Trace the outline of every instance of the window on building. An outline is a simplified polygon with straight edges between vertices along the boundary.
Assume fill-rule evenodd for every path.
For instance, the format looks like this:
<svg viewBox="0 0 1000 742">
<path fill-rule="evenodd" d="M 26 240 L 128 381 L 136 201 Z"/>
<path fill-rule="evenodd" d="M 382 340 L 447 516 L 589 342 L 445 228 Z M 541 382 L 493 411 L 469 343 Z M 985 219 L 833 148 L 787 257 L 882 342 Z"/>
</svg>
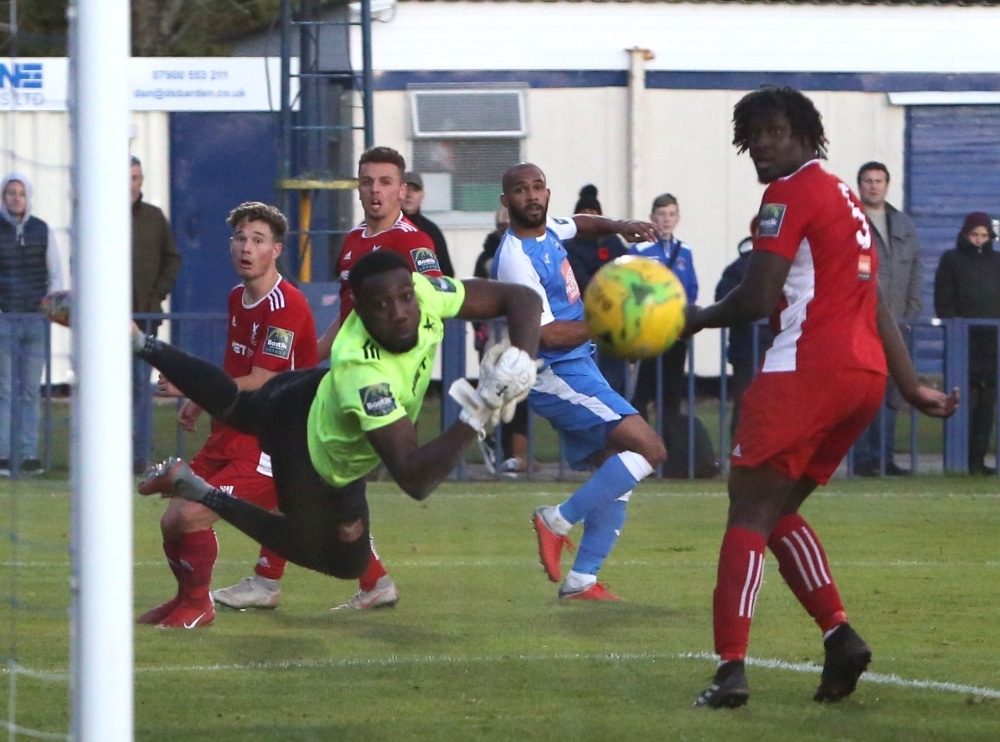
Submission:
<svg viewBox="0 0 1000 742">
<path fill-rule="evenodd" d="M 422 174 L 426 194 L 423 208 L 427 211 L 450 212 L 494 212 L 499 203 L 500 183 L 504 171 L 521 160 L 521 143 L 527 133 L 524 87 L 434 87 L 412 86 L 409 91 L 413 141 L 412 168 Z"/>
</svg>

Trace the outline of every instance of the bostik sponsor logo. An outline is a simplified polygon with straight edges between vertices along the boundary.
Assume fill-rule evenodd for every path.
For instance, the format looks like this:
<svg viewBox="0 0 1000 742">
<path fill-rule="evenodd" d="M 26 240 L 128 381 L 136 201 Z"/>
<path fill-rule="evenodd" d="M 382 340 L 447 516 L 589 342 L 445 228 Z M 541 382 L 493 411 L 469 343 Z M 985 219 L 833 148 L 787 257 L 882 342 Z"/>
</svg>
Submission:
<svg viewBox="0 0 1000 742">
<path fill-rule="evenodd" d="M 267 330 L 262 351 L 266 355 L 277 357 L 283 359 L 289 359 L 294 341 L 294 332 L 280 328 L 269 326 Z"/>
<path fill-rule="evenodd" d="M 397 408 L 396 401 L 392 394 L 389 384 L 385 382 L 364 387 L 359 391 L 363 408 L 368 416 L 375 417 L 381 417 L 389 414 Z"/>
<path fill-rule="evenodd" d="M 759 213 L 758 236 L 763 237 L 776 237 L 779 235 L 784 216 L 787 208 L 785 204 L 763 204 Z"/>
<path fill-rule="evenodd" d="M 434 252 L 428 248 L 417 248 L 410 251 L 413 264 L 418 272 L 423 273 L 440 270 L 438 261 Z"/>
</svg>

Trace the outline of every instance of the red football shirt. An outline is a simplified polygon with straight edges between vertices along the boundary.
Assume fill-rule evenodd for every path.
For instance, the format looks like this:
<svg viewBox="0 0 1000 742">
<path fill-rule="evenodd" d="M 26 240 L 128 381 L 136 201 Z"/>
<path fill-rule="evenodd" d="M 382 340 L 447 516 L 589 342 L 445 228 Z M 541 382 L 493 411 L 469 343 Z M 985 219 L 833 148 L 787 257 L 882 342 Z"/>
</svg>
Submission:
<svg viewBox="0 0 1000 742">
<path fill-rule="evenodd" d="M 877 252 L 873 245 L 870 225 L 859 201 L 844 182 L 821 167 L 818 160 L 812 160 L 794 173 L 769 184 L 763 196 L 754 248 L 774 252 L 793 261 L 783 289 L 783 296 L 770 321 L 777 334 L 764 359 L 762 372 L 793 371 L 803 369 L 857 368 L 887 374 L 884 352 L 876 325 L 877 297 Z"/>
<path fill-rule="evenodd" d="M 244 303 L 245 287 L 241 284 L 233 288 L 228 299 L 228 336 L 223 368 L 227 375 L 236 378 L 248 375 L 255 366 L 275 372 L 316 366 L 318 360 L 316 334 L 312 312 L 303 294 L 285 279 L 280 277 L 274 288 L 258 301 L 250 305 Z M 270 475 L 270 458 L 261 452 L 256 437 L 239 432 L 213 419 L 211 433 L 202 450 L 213 457 L 232 459 L 239 458 L 259 461 L 258 472 Z"/>
<path fill-rule="evenodd" d="M 427 234 L 421 231 L 401 213 L 399 217 L 391 228 L 375 235 L 367 236 L 365 223 L 361 224 L 346 235 L 338 265 L 338 273 L 340 281 L 340 320 L 342 325 L 355 304 L 347 281 L 350 269 L 365 255 L 380 249 L 395 252 L 406 258 L 412 270 L 428 277 L 438 277 L 442 275 L 432 240 Z"/>
</svg>

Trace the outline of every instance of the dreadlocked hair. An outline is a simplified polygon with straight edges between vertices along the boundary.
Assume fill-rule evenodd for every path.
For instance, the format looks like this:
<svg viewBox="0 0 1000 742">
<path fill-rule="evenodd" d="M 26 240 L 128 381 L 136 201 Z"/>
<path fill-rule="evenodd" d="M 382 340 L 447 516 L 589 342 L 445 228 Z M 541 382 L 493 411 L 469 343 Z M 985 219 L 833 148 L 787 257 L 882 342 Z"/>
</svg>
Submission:
<svg viewBox="0 0 1000 742">
<path fill-rule="evenodd" d="M 827 142 L 821 116 L 811 100 L 801 92 L 790 87 L 762 86 L 761 88 L 744 96 L 735 106 L 733 115 L 734 133 L 733 144 L 737 147 L 739 155 L 746 152 L 750 143 L 753 122 L 761 116 L 781 112 L 787 117 L 791 126 L 791 135 L 804 140 L 815 152 L 820 159 L 827 159 Z"/>
</svg>

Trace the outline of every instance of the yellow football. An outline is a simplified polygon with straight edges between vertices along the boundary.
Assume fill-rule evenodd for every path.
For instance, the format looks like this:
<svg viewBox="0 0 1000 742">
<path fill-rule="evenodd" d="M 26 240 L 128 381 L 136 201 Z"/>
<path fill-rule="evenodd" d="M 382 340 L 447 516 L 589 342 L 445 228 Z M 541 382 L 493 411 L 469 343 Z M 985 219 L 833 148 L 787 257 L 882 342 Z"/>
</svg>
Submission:
<svg viewBox="0 0 1000 742">
<path fill-rule="evenodd" d="M 629 255 L 618 258 L 602 267 L 593 277 L 587 287 L 584 297 L 584 313 L 591 335 L 601 352 L 624 360 L 637 360 L 655 357 L 668 350 L 684 330 L 684 310 L 687 302 L 684 287 L 674 273 L 660 262 L 637 256 Z"/>
</svg>

